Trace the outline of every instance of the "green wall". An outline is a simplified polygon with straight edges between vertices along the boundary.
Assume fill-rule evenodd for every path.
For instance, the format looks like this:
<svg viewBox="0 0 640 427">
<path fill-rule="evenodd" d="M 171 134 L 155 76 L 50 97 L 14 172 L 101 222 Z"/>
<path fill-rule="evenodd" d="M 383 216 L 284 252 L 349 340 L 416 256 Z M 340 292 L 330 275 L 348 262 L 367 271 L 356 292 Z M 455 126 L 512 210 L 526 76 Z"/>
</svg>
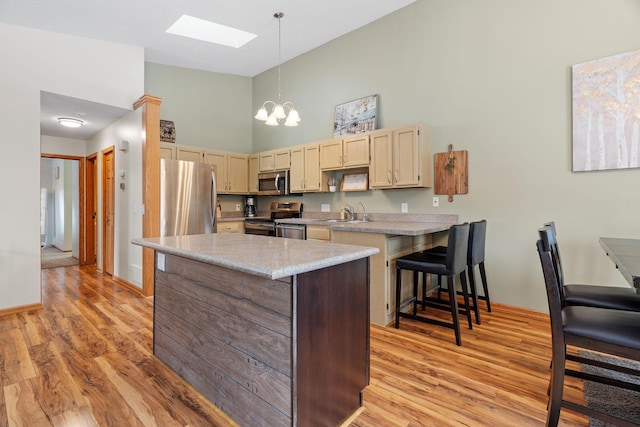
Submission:
<svg viewBox="0 0 640 427">
<path fill-rule="evenodd" d="M 432 129 L 432 153 L 445 152 L 449 143 L 457 150 L 469 150 L 469 194 L 456 196 L 451 204 L 441 195 L 439 208 L 432 207 L 433 189 L 395 190 L 306 195 L 301 198 L 307 211 L 319 210 L 322 203 L 331 203 L 331 210 L 338 212 L 344 203 L 364 203 L 368 212 L 400 212 L 400 202 L 409 203 L 409 212 L 457 213 L 462 221 L 488 219 L 487 267 L 492 298 L 499 302 L 546 311 L 546 300 L 535 244 L 537 229 L 545 221 L 556 220 L 568 282 L 627 284 L 598 245 L 598 236 L 640 238 L 640 224 L 636 215 L 640 208 L 640 169 L 575 173 L 571 171 L 571 65 L 640 48 L 640 2 L 633 0 L 481 0 L 419 0 L 412 5 L 294 59 L 282 65 L 282 99 L 294 102 L 303 120 L 298 128 L 269 127 L 251 118 L 263 101 L 276 97 L 277 76 L 275 68 L 249 80 L 250 90 L 227 93 L 228 99 L 250 100 L 248 108 L 237 108 L 241 123 L 251 128 L 251 151 L 259 151 L 330 138 L 335 105 L 371 94 L 379 94 L 378 127 L 393 127 L 422 120 Z M 208 120 L 198 120 L 192 139 L 209 134 Z M 159 97 L 171 79 L 153 83 Z M 157 78 L 156 67 L 147 66 L 147 79 Z M 163 107 L 169 108 L 173 94 L 169 92 Z M 179 143 L 183 126 L 176 120 Z M 214 76 L 226 83 L 230 76 Z M 191 96 L 200 97 L 202 91 L 194 91 Z"/>
<path fill-rule="evenodd" d="M 161 119 L 174 121 L 176 129 L 176 143 L 201 147 L 213 147 L 218 149 L 244 153 L 250 153 L 252 149 L 251 120 L 251 101 L 252 83 L 250 78 L 174 67 L 149 63 L 145 63 L 145 93 L 162 98 L 161 110 Z"/>
</svg>

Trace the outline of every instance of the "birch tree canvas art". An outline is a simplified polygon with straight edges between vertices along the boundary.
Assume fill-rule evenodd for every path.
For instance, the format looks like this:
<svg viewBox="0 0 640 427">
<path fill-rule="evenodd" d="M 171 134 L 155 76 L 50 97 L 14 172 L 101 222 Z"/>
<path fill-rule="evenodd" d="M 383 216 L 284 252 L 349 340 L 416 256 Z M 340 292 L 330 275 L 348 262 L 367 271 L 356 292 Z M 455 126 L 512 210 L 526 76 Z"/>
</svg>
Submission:
<svg viewBox="0 0 640 427">
<path fill-rule="evenodd" d="M 640 117 L 640 50 L 575 65 L 572 67 L 573 111 L 573 171 L 583 171 L 632 168 L 640 167 L 639 159 Z"/>
</svg>

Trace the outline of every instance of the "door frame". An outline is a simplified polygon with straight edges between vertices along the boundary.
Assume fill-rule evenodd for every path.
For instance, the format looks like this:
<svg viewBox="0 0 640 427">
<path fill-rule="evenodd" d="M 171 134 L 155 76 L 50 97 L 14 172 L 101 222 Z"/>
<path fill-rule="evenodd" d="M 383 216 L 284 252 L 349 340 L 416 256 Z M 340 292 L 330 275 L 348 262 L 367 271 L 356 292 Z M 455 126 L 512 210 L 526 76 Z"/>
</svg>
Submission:
<svg viewBox="0 0 640 427">
<path fill-rule="evenodd" d="M 98 181 L 98 157 L 96 152 L 86 157 L 85 164 L 85 189 L 86 197 L 85 222 L 86 226 L 85 241 L 85 261 L 87 265 L 97 264 L 97 241 L 98 237 L 97 228 L 97 207 L 96 196 L 98 193 L 97 185 Z M 96 226 L 93 225 L 95 221 Z"/>
<path fill-rule="evenodd" d="M 102 202 L 102 250 L 101 254 L 102 262 L 102 271 L 113 276 L 115 267 L 115 179 L 115 163 L 116 159 L 114 146 L 110 146 L 100 151 L 100 160 L 102 167 L 101 179 L 102 185 L 102 190 L 101 194 Z M 113 188 L 111 192 L 111 203 L 105 203 L 109 193 L 105 189 L 106 177 L 109 172 L 112 174 L 112 182 Z M 106 216 L 111 213 L 113 219 L 111 226 L 111 234 L 110 239 L 107 239 L 107 225 Z M 105 157 L 110 154 L 114 157 L 111 163 L 111 170 L 107 171 Z M 110 250 L 110 258 L 112 262 L 111 268 L 111 272 L 108 271 L 105 261 L 107 258 L 106 254 Z M 109 242 L 111 242 L 111 248 L 107 247 Z M 112 211 L 106 212 L 110 206 Z"/>
<path fill-rule="evenodd" d="M 79 187 L 79 240 L 78 244 L 79 250 L 79 265 L 86 265 L 86 229 L 85 206 L 86 194 L 85 189 L 85 166 L 86 158 L 84 157 L 47 153 L 41 153 L 40 158 L 58 159 L 65 160 L 75 160 L 79 161 L 78 179 Z"/>
</svg>

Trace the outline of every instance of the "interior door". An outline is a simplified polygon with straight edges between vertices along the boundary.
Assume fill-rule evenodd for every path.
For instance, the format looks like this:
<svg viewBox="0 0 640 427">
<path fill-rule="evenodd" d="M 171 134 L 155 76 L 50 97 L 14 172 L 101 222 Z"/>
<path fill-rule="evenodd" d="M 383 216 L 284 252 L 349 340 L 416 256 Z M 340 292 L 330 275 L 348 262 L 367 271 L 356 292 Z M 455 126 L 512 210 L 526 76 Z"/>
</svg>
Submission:
<svg viewBox="0 0 640 427">
<path fill-rule="evenodd" d="M 86 264 L 92 265 L 96 263 L 97 253 L 97 193 L 97 154 L 87 157 L 86 180 L 86 217 L 85 221 L 87 225 L 86 240 Z"/>
<path fill-rule="evenodd" d="M 102 173 L 103 203 L 103 240 L 102 249 L 103 271 L 113 276 L 114 270 L 114 183 L 115 155 L 113 147 L 102 151 L 103 169 Z"/>
</svg>

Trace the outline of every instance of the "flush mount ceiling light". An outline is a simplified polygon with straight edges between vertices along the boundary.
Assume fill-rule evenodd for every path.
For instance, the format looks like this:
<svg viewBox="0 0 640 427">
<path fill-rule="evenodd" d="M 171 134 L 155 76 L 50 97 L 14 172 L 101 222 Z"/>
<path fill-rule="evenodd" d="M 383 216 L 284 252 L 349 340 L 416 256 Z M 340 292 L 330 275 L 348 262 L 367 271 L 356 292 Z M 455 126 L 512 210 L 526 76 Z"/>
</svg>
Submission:
<svg viewBox="0 0 640 427">
<path fill-rule="evenodd" d="M 259 120 L 264 121 L 267 126 L 279 126 L 279 120 L 286 118 L 285 126 L 297 126 L 301 120 L 297 111 L 295 108 L 293 103 L 288 101 L 283 103 L 281 101 L 281 19 L 284 15 L 282 12 L 274 13 L 274 17 L 278 19 L 278 100 L 275 102 L 269 100 L 264 102 L 262 106 L 254 117 Z M 272 108 L 270 115 L 267 111 L 267 104 Z M 285 109 L 288 109 L 288 116 L 285 112 Z"/>
<path fill-rule="evenodd" d="M 74 128 L 81 127 L 84 123 L 82 120 L 73 118 L 61 117 L 57 119 L 60 124 L 66 127 Z"/>
<path fill-rule="evenodd" d="M 237 29 L 197 18 L 187 15 L 182 15 L 166 32 L 168 33 L 230 47 L 239 48 L 256 37 L 257 35 Z"/>
</svg>

